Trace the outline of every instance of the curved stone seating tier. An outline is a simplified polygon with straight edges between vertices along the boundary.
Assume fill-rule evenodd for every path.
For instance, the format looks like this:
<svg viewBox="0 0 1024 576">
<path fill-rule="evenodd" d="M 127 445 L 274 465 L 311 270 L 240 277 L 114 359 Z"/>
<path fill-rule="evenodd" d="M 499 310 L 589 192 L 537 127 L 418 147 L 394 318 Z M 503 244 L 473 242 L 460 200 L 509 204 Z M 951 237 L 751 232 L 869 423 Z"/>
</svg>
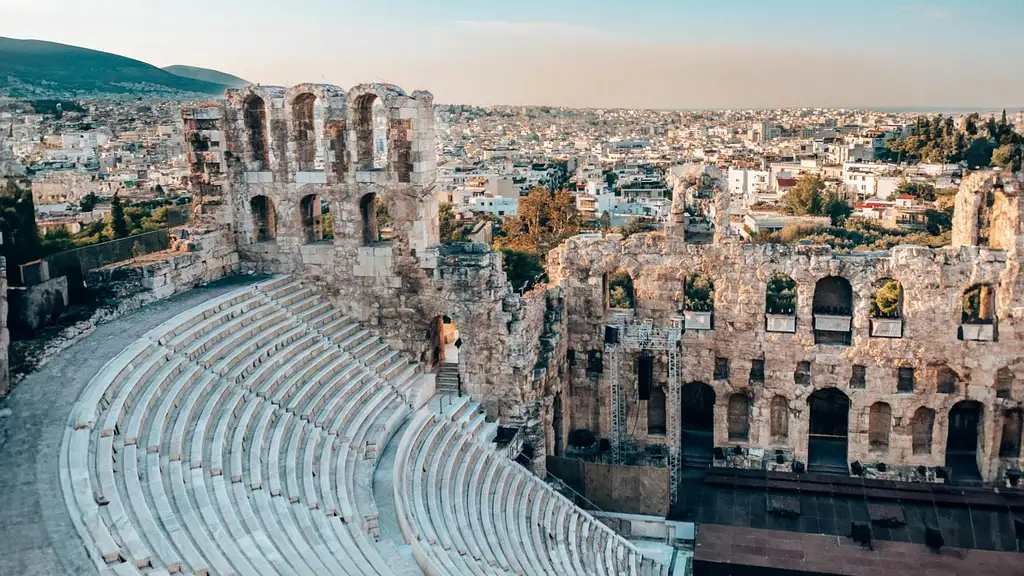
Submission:
<svg viewBox="0 0 1024 576">
<path fill-rule="evenodd" d="M 494 448 L 495 425 L 485 423 L 479 405 L 464 397 L 455 400 L 438 413 L 427 406 L 415 413 L 398 446 L 394 469 L 394 493 L 400 528 L 421 567 L 430 575 L 482 574 L 651 575 L 668 574 L 669 567 L 645 556 L 634 546 Z"/>
<path fill-rule="evenodd" d="M 313 290 L 287 277 L 279 277 L 217 298 L 179 315 L 146 334 L 105 365 L 90 382 L 73 409 L 62 447 L 60 471 L 65 498 L 74 522 L 101 574 L 336 574 L 349 575 L 410 573 L 393 542 L 377 542 L 377 509 L 371 485 L 379 454 L 414 408 L 408 403 L 420 382 L 416 366 L 357 323 L 338 312 Z"/>
</svg>

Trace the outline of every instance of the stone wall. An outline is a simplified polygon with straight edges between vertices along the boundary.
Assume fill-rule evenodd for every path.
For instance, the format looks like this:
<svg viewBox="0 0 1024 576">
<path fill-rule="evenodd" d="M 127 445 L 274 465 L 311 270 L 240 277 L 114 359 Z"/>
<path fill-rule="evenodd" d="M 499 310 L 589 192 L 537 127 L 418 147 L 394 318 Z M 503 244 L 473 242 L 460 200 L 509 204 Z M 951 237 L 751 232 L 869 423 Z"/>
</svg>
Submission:
<svg viewBox="0 0 1024 576">
<path fill-rule="evenodd" d="M 294 273 L 322 289 L 343 311 L 377 330 L 393 346 L 433 369 L 436 341 L 432 341 L 432 325 L 443 315 L 454 321 L 462 340 L 459 370 L 464 390 L 485 406 L 491 418 L 530 429 L 531 443 L 543 453 L 539 398 L 544 387 L 535 383 L 539 343 L 547 306 L 545 292 L 524 299 L 512 292 L 502 269 L 501 255 L 477 244 L 439 245 L 438 206 L 434 192 L 436 173 L 436 140 L 431 94 L 420 90 L 408 95 L 399 87 L 385 84 L 360 85 L 349 90 L 323 85 L 305 84 L 289 88 L 254 86 L 228 92 L 227 102 L 184 110 L 193 186 L 198 198 L 195 218 L 220 226 L 232 236 L 244 272 Z M 384 166 L 370 167 L 367 144 L 374 128 L 366 119 L 372 101 L 382 102 L 388 143 Z M 373 203 L 385 205 L 390 224 L 383 227 Z M 329 220 L 334 238 L 323 239 L 324 224 Z M 547 355 L 557 359 L 565 356 L 551 349 Z M 318 199 L 310 212 L 310 194 Z M 319 200 L 330 209 L 325 214 Z"/>
<path fill-rule="evenodd" d="M 619 466 L 568 458 L 549 456 L 549 467 L 555 475 L 570 488 L 584 497 L 590 503 L 583 503 L 584 507 L 596 507 L 603 511 L 664 517 L 668 514 L 670 501 L 669 471 L 666 467 Z"/>
<path fill-rule="evenodd" d="M 125 315 L 153 302 L 239 272 L 239 258 L 228 233 L 222 229 L 206 230 L 198 228 L 176 229 L 171 236 L 171 250 L 148 254 L 133 261 L 119 263 L 89 271 L 84 281 L 99 302 L 89 318 L 62 329 L 56 336 L 24 343 L 20 358 L 26 368 L 36 369 L 67 348 L 93 332 L 97 326 Z M 0 337 L 5 345 L 9 342 L 4 311 L 4 323 L 0 325 Z M 6 380 L 8 346 L 4 345 L 2 363 Z M 6 309 L 6 298 L 1 305 Z"/>
<path fill-rule="evenodd" d="M 491 418 L 520 427 L 538 456 L 557 452 L 572 428 L 583 428 L 608 435 L 609 374 L 602 367 L 603 327 L 607 321 L 603 275 L 621 267 L 631 274 L 637 292 L 636 318 L 666 325 L 681 313 L 685 278 L 700 272 L 715 283 L 713 330 L 690 330 L 683 336 L 682 381 L 709 383 L 715 391 L 715 445 L 785 450 L 799 460 L 807 458 L 808 397 L 817 390 L 836 387 L 851 400 L 849 459 L 911 466 L 943 464 L 949 410 L 960 400 L 978 400 L 986 410 L 979 449 L 981 472 L 990 480 L 1021 459 L 1000 460 L 997 456 L 1003 413 L 1024 401 L 1024 361 L 1021 357 L 1024 308 L 1020 264 L 1024 251 L 1019 184 L 1011 174 L 982 173 L 968 178 L 958 198 L 953 247 L 935 250 L 905 245 L 884 253 L 838 254 L 826 247 L 741 245 L 728 237 L 728 191 L 718 171 L 698 166 L 676 171 L 672 224 L 665 233 L 572 238 L 548 255 L 549 285 L 522 296 L 510 290 L 499 255 L 480 245 L 440 246 L 435 185 L 437 159 L 431 93 L 382 84 L 361 85 L 348 90 L 326 85 L 305 84 L 290 88 L 255 86 L 229 91 L 227 101 L 184 111 L 197 221 L 220 229 L 238 255 L 241 272 L 291 272 L 318 286 L 348 314 L 374 327 L 395 347 L 433 368 L 438 317 L 453 319 L 463 341 L 459 370 L 464 390 L 484 404 Z M 813 301 L 817 282 L 832 275 L 847 280 L 853 293 L 849 345 L 815 343 Z M 765 285 L 775 273 L 785 273 L 798 283 L 795 333 L 766 331 Z M 996 315 L 990 324 L 960 326 L 963 291 L 979 283 L 990 287 Z M 693 197 L 715 220 L 713 245 L 686 244 L 682 196 Z M 880 279 L 898 279 L 903 293 L 900 320 L 886 323 L 870 318 L 870 301 Z M 729 441 L 727 409 L 730 396 L 738 392 L 750 399 L 747 440 Z M 892 409 L 888 447 L 868 446 L 869 410 L 878 401 Z M 936 411 L 930 451 L 914 453 L 910 422 L 921 406 Z M 646 403 L 631 400 L 627 408 L 639 443 L 670 443 L 670 438 L 646 435 Z M 776 396 L 788 401 L 786 435 L 771 434 L 771 402 Z M 1012 394 L 997 399 L 992 382 L 1001 369 L 1013 372 Z M 375 160 L 374 126 L 385 126 L 387 142 L 383 165 Z M 635 357 L 624 355 L 619 378 L 635 383 Z M 913 369 L 913 391 L 897 391 L 897 373 Z M 938 391 L 939 376 L 952 370 L 958 382 L 950 393 Z M 764 361 L 764 381 L 749 380 L 752 362 Z M 883 325 L 902 327 L 902 338 L 883 338 Z M 381 102 L 384 118 L 373 124 L 370 105 Z M 664 383 L 665 359 L 657 358 L 656 383 Z M 727 359 L 730 373 L 716 377 L 715 365 Z M 863 385 L 851 382 L 855 370 L 865 370 Z M 375 208 L 386 205 L 387 226 Z M 334 238 L 322 239 L 328 222 Z M 534 467 L 542 471 L 544 458 L 535 458 Z"/>
<path fill-rule="evenodd" d="M 708 274 L 714 281 L 714 330 L 683 333 L 682 382 L 705 382 L 715 390 L 715 445 L 786 449 L 803 461 L 807 457 L 808 397 L 817 390 L 834 386 L 850 397 L 849 460 L 918 466 L 941 466 L 944 460 L 949 411 L 959 400 L 976 400 L 985 407 L 979 443 L 979 467 L 985 479 L 994 480 L 1005 468 L 1021 466 L 1020 458 L 998 458 L 1004 411 L 1024 406 L 1024 305 L 1018 246 L 1024 235 L 1016 219 L 1009 251 L 970 246 L 933 249 L 903 245 L 886 252 L 839 255 L 827 247 L 741 244 L 724 240 L 712 245 L 672 245 L 662 233 L 570 239 L 549 255 L 548 276 L 565 291 L 569 348 L 576 361 L 568 373 L 572 394 L 568 416 L 572 428 L 585 428 L 606 436 L 609 432 L 609 374 L 587 373 L 586 357 L 603 349 L 603 326 L 611 320 L 604 301 L 602 275 L 621 268 L 631 273 L 637 296 L 636 317 L 667 326 L 682 310 L 684 280 L 689 274 Z M 853 292 L 851 345 L 815 344 L 812 306 L 816 283 L 829 275 L 848 279 Z M 976 284 L 988 284 L 995 290 L 995 341 L 961 341 L 962 295 Z M 775 273 L 785 273 L 798 283 L 795 334 L 766 332 L 765 285 Z M 870 303 L 878 279 L 896 279 L 902 286 L 902 338 L 871 337 Z M 748 441 L 728 440 L 728 398 L 739 392 L 751 398 Z M 889 404 L 892 416 L 888 448 L 868 446 L 869 409 L 876 401 Z M 911 420 L 920 406 L 936 411 L 929 453 L 913 452 Z M 646 404 L 627 396 L 630 425 L 640 443 L 664 443 L 664 437 L 646 437 Z M 772 438 L 770 404 L 777 395 L 786 398 L 789 408 L 788 436 Z M 1001 368 L 1014 373 L 1011 394 L 997 399 L 994 383 Z M 635 354 L 623 355 L 620 377 L 629 391 L 635 383 Z M 952 369 L 958 381 L 952 394 L 937 391 L 938 372 L 944 367 Z M 913 392 L 897 392 L 898 368 L 913 368 Z M 750 382 L 752 361 L 764 360 L 764 382 Z M 811 379 L 802 385 L 795 382 L 799 362 L 809 362 Z M 729 375 L 715 378 L 716 358 L 729 359 Z M 850 382 L 855 365 L 867 369 L 863 386 Z M 656 374 L 666 372 L 662 362 L 656 365 Z M 1004 213 L 1020 214 L 1016 204 Z"/>
</svg>

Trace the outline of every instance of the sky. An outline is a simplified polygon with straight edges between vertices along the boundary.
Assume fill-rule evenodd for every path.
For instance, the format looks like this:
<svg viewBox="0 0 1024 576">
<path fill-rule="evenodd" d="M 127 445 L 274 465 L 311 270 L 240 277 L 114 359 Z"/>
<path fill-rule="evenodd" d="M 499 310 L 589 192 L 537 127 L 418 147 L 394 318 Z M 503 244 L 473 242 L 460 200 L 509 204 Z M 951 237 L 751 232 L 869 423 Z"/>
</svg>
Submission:
<svg viewBox="0 0 1024 576">
<path fill-rule="evenodd" d="M 362 82 L 390 82 L 411 90 L 431 90 L 436 102 L 484 105 L 509 104 L 650 108 L 845 107 L 1024 107 L 1024 0 L 856 0 L 475 0 L 0 0 L 0 36 L 46 40 L 117 53 L 158 65 L 183 64 L 217 69 L 263 84 L 288 86 L 303 82 L 325 82 L 346 88 Z"/>
</svg>

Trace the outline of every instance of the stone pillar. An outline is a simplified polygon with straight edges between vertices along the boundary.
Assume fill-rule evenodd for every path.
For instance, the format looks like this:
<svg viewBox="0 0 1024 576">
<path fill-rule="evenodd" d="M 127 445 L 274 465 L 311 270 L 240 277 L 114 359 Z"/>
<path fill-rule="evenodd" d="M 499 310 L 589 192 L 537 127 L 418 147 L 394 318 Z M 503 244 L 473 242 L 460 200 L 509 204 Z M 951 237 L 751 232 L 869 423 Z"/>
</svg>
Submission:
<svg viewBox="0 0 1024 576">
<path fill-rule="evenodd" d="M 673 194 L 669 217 L 665 227 L 666 238 L 668 239 L 670 248 L 676 250 L 681 249 L 685 242 L 685 223 L 686 219 L 685 206 L 685 184 L 680 178 L 673 178 Z"/>
<path fill-rule="evenodd" d="M 707 170 L 708 176 L 712 178 L 712 188 L 715 223 L 715 228 L 713 238 L 714 244 L 721 244 L 729 237 L 730 225 L 730 195 L 727 183 L 721 172 L 716 168 L 710 166 Z"/>
</svg>

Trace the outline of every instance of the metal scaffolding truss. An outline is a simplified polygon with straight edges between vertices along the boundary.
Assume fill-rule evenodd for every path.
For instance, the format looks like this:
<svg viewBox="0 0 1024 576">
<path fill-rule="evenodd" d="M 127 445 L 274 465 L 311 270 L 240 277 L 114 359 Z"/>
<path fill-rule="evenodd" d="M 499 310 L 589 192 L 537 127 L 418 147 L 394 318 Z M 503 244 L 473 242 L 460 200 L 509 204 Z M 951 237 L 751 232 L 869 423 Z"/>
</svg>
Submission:
<svg viewBox="0 0 1024 576">
<path fill-rule="evenodd" d="M 611 376 L 611 436 L 612 460 L 614 464 L 622 464 L 624 441 L 626 434 L 626 400 L 620 373 L 622 349 L 629 351 L 666 351 L 668 355 L 668 385 L 669 453 L 669 464 L 672 489 L 670 490 L 672 502 L 676 502 L 676 487 L 681 474 L 680 435 L 680 367 L 682 319 L 673 319 L 672 327 L 656 326 L 650 321 L 626 323 L 626 317 L 617 315 L 612 326 L 617 327 L 619 334 L 618 343 L 605 343 L 605 353 Z"/>
</svg>

